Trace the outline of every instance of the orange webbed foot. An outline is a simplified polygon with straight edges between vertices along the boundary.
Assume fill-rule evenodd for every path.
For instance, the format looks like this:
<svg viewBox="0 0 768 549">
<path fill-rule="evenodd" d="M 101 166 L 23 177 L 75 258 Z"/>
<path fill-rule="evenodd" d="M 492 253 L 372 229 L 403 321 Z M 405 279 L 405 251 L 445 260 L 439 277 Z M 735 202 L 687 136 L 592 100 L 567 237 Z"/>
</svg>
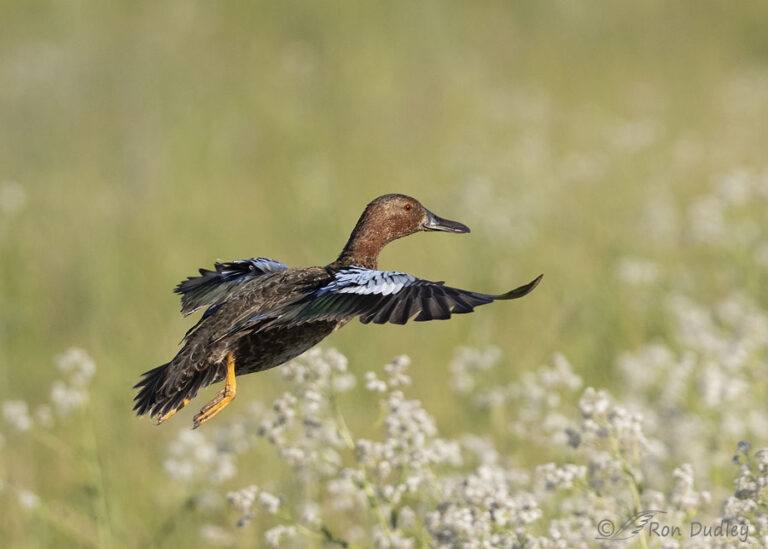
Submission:
<svg viewBox="0 0 768 549">
<path fill-rule="evenodd" d="M 191 399 L 185 398 L 181 404 L 176 408 L 166 413 L 165 415 L 158 417 L 156 424 L 159 425 L 171 417 L 183 408 L 189 403 Z"/>
<path fill-rule="evenodd" d="M 225 387 L 209 402 L 205 405 L 193 419 L 193 429 L 197 428 L 212 418 L 222 410 L 235 398 L 236 394 L 235 366 L 233 353 L 231 351 L 227 356 L 227 371 Z"/>
</svg>

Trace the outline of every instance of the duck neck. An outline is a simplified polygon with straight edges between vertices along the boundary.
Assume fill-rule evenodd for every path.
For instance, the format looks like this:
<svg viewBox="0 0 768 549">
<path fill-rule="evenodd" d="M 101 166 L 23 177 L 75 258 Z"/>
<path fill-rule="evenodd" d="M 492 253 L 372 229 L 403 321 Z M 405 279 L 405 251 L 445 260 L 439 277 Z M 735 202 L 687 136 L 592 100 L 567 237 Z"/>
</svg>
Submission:
<svg viewBox="0 0 768 549">
<path fill-rule="evenodd" d="M 373 224 L 369 222 L 366 210 L 358 221 L 338 259 L 330 265 L 341 268 L 354 265 L 376 270 L 378 256 L 384 246 L 393 239 L 388 230 L 375 230 Z"/>
<path fill-rule="evenodd" d="M 349 240 L 333 265 L 340 267 L 346 267 L 354 265 L 370 269 L 377 269 L 377 264 L 378 256 L 382 248 L 389 242 L 378 234 L 366 234 L 363 232 L 356 234 L 354 231 Z"/>
</svg>

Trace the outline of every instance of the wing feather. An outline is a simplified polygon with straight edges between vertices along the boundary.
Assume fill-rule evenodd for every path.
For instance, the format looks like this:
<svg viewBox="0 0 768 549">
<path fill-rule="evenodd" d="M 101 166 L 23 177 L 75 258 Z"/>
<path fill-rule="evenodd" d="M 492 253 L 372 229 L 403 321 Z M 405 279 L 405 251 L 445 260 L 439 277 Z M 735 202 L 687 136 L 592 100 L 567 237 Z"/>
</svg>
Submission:
<svg viewBox="0 0 768 549">
<path fill-rule="evenodd" d="M 465 314 L 473 311 L 475 307 L 497 300 L 515 299 L 528 294 L 537 286 L 542 277 L 538 277 L 530 283 L 500 295 L 484 294 L 446 286 L 441 282 L 433 282 L 416 278 L 405 273 L 365 269 L 360 267 L 350 267 L 336 272 L 332 280 L 293 304 L 290 309 L 264 326 L 294 325 L 321 320 L 335 320 L 358 317 L 362 323 L 384 323 L 405 324 L 411 317 L 416 321 L 450 318 L 452 314 Z"/>
<path fill-rule="evenodd" d="M 401 325 L 406 323 L 408 319 L 408 313 L 412 299 L 410 296 L 405 296 L 399 300 L 395 300 L 395 305 L 391 313 L 389 320 L 392 323 Z"/>
<path fill-rule="evenodd" d="M 174 290 L 175 293 L 181 294 L 182 314 L 188 315 L 200 309 L 221 303 L 231 291 L 245 283 L 256 279 L 266 274 L 290 269 L 286 264 L 267 258 L 260 257 L 221 263 L 217 262 L 214 266 L 215 270 L 199 269 L 200 276 L 190 277 L 178 284 Z"/>
<path fill-rule="evenodd" d="M 382 306 L 378 308 L 378 311 L 374 317 L 372 321 L 376 324 L 383 324 L 391 321 L 391 315 L 395 307 L 398 303 L 398 300 L 394 299 L 387 299 Z"/>
<path fill-rule="evenodd" d="M 452 314 L 463 314 L 472 312 L 475 309 L 465 301 L 460 293 L 455 291 L 451 293 L 450 298 L 453 305 L 452 308 Z"/>
</svg>

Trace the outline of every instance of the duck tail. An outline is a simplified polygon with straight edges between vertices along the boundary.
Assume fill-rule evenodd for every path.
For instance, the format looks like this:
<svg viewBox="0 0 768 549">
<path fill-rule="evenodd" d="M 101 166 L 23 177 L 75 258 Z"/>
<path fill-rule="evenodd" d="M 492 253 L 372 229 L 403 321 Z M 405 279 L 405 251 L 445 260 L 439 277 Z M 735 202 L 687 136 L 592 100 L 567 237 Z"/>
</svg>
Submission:
<svg viewBox="0 0 768 549">
<path fill-rule="evenodd" d="M 139 390 L 135 397 L 133 410 L 140 416 L 148 414 L 152 417 L 170 417 L 166 414 L 177 411 L 197 395 L 199 390 L 225 377 L 220 367 L 212 365 L 201 370 L 180 367 L 175 358 L 174 361 L 156 367 L 142 374 L 142 378 L 133 388 Z M 191 375 L 181 375 L 184 373 L 189 374 L 191 369 Z"/>
<path fill-rule="evenodd" d="M 162 394 L 160 390 L 167 378 L 170 363 L 166 363 L 143 373 L 142 378 L 133 388 L 139 389 L 138 393 L 135 397 L 133 410 L 140 416 L 149 413 L 151 417 L 156 414 L 159 409 L 165 408 L 165 402 L 162 402 Z"/>
</svg>

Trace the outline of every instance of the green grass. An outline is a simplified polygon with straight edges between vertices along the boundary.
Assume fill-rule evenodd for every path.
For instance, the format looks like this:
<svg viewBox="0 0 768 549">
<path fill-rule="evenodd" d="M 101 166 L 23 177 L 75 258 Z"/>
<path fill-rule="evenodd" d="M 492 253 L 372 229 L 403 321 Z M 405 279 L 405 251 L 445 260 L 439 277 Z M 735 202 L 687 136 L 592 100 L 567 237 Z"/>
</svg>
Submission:
<svg viewBox="0 0 768 549">
<path fill-rule="evenodd" d="M 114 2 L 3 2 L 0 19 L 0 183 L 17 180 L 26 191 L 26 206 L 15 214 L 0 212 L 0 399 L 44 403 L 56 374 L 52 358 L 72 345 L 86 349 L 98 363 L 88 415 L 63 423 L 56 436 L 87 454 L 68 459 L 34 439 L 9 434 L 0 455 L 0 470 L 50 503 L 46 509 L 74 528 L 74 534 L 19 508 L 12 496 L 0 494 L 0 532 L 7 547 L 86 546 L 80 537 L 93 537 L 101 547 L 198 545 L 199 515 L 184 512 L 189 488 L 172 483 L 161 469 L 166 445 L 209 393 L 160 429 L 131 415 L 132 385 L 143 371 L 168 360 L 191 320 L 180 319 L 173 284 L 216 260 L 264 255 L 296 266 L 328 263 L 338 254 L 365 203 L 381 193 L 412 193 L 436 213 L 470 225 L 470 236 L 418 235 L 388 246 L 379 265 L 478 291 L 503 292 L 545 272 L 542 286 L 521 302 L 497 304 L 449 322 L 377 327 L 353 323 L 326 341 L 346 354 L 358 375 L 404 352 L 413 357 L 414 396 L 422 400 L 448 434 L 473 426 L 445 401 L 448 362 L 456 345 L 499 345 L 513 364 L 504 382 L 563 351 L 589 385 L 612 386 L 616 354 L 667 333 L 660 302 L 672 286 L 708 302 L 739 288 L 767 307 L 766 272 L 755 269 L 750 241 L 720 247 L 695 245 L 684 228 L 689 204 L 733 169 L 764 170 L 768 138 L 768 6 L 764 3 L 630 1 L 621 3 L 525 2 L 304 3 Z M 637 296 L 615 280 L 616 262 L 625 256 L 649 258 L 663 267 L 662 282 Z M 220 419 L 239 411 L 249 397 L 269 400 L 281 389 L 278 371 L 243 378 L 237 400 Z M 647 204 L 660 198 L 678 215 L 679 225 L 661 239 L 651 238 L 642 221 Z M 283 475 L 268 448 L 253 480 Z M 634 149 L 621 134 L 634 122 L 652 136 Z M 361 394 L 347 404 L 362 427 L 372 419 Z M 754 209 L 743 215 L 764 224 L 764 212 Z"/>
</svg>

